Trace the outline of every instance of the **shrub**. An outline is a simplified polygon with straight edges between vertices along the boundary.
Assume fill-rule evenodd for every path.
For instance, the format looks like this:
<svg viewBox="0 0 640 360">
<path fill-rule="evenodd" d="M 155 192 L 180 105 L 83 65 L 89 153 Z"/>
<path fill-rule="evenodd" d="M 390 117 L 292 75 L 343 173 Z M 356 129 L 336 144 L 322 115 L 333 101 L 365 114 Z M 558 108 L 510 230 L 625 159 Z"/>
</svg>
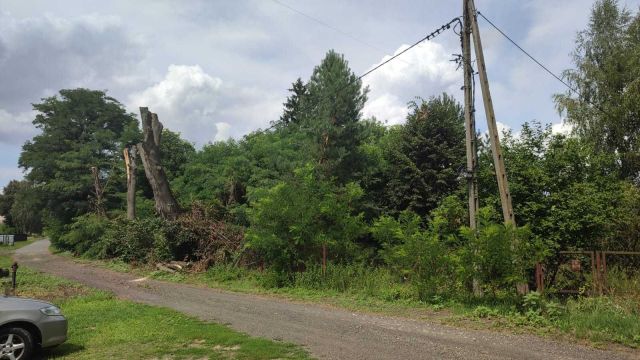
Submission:
<svg viewBox="0 0 640 360">
<path fill-rule="evenodd" d="M 526 282 L 528 273 L 534 266 L 537 261 L 541 261 L 547 252 L 547 250 L 541 241 L 533 237 L 528 227 L 515 227 L 510 224 L 498 224 L 491 221 L 492 215 L 492 208 L 482 208 L 479 214 L 479 225 L 476 232 L 469 228 L 463 227 L 461 233 L 466 242 L 465 246 L 459 251 L 462 260 L 460 269 L 462 280 L 469 285 L 473 279 L 478 280 L 482 286 L 494 294 L 501 289 L 510 289 L 515 290 L 515 283 Z"/>
<path fill-rule="evenodd" d="M 83 255 L 93 246 L 98 243 L 104 234 L 110 229 L 111 225 L 108 219 L 94 214 L 86 214 L 75 218 L 72 224 L 65 226 L 66 232 L 52 237 L 53 244 L 60 249 L 70 251 L 77 255 Z M 56 230 L 61 231 L 57 227 Z"/>
<path fill-rule="evenodd" d="M 159 218 L 144 218 L 131 221 L 124 219 L 116 219 L 111 227 L 104 234 L 96 245 L 91 248 L 88 255 L 101 258 L 118 258 L 126 262 L 150 262 L 171 260 L 173 257 L 172 245 L 168 236 L 172 231 L 172 224 Z"/>
<path fill-rule="evenodd" d="M 250 195 L 257 199 L 250 210 L 250 219 L 251 225 L 247 232 L 247 247 L 262 256 L 266 265 L 279 272 L 290 274 L 319 263 L 322 256 L 322 247 L 327 246 L 329 259 L 335 262 L 353 259 L 356 255 L 355 240 L 365 232 L 366 226 L 362 218 L 362 214 L 354 215 L 353 204 L 362 196 L 362 191 L 358 185 L 354 184 L 338 187 L 327 181 L 320 179 L 311 165 L 297 170 L 295 176 L 287 182 L 282 182 L 265 191 L 254 192 Z"/>
<path fill-rule="evenodd" d="M 15 234 L 15 230 L 14 228 L 2 223 L 0 223 L 0 234 Z"/>
<path fill-rule="evenodd" d="M 398 221 L 388 216 L 383 216 L 375 222 L 372 228 L 373 235 L 383 246 L 381 254 L 385 262 L 401 276 L 410 280 L 417 290 L 419 299 L 425 301 L 437 294 L 447 293 L 456 289 L 455 270 L 456 259 L 436 231 L 432 228 L 424 230 L 420 227 L 421 219 L 417 214 L 406 211 L 400 214 Z"/>
</svg>

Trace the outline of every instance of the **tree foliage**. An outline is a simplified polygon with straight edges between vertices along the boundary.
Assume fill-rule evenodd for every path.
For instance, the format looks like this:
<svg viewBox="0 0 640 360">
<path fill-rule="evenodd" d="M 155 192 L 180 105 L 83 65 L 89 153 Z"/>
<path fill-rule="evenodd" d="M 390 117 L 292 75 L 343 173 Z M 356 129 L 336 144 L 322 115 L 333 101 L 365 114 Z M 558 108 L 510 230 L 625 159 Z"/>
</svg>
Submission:
<svg viewBox="0 0 640 360">
<path fill-rule="evenodd" d="M 392 144 L 388 147 L 387 160 L 389 164 L 386 175 L 387 183 L 384 196 L 390 210 L 398 212 L 409 209 L 424 217 L 431 211 L 436 208 L 441 200 L 459 188 L 459 174 L 465 163 L 465 145 L 464 120 L 462 108 L 452 97 L 444 94 L 439 97 L 434 97 L 419 104 L 414 102 L 410 104 L 411 111 L 406 122 Z"/>
<path fill-rule="evenodd" d="M 25 143 L 18 164 L 28 172 L 26 178 L 36 184 L 45 196 L 46 201 L 45 206 L 50 215 L 68 223 L 73 217 L 91 211 L 91 204 L 93 184 L 90 168 L 94 166 L 98 168 L 101 181 L 114 187 L 107 191 L 110 201 L 118 201 L 113 195 L 122 183 L 117 180 L 118 174 L 122 180 L 121 152 L 123 144 L 130 142 L 136 137 L 137 122 L 134 117 L 127 113 L 121 104 L 101 91 L 82 89 L 60 90 L 59 96 L 48 97 L 32 107 L 39 113 L 32 123 L 42 132 Z"/>
<path fill-rule="evenodd" d="M 576 68 L 564 71 L 564 76 L 570 85 L 580 93 L 572 96 L 570 92 L 556 96 L 558 109 L 566 113 L 567 121 L 572 124 L 579 135 L 593 144 L 598 151 L 617 155 L 621 164 L 621 176 L 638 181 L 640 173 L 640 13 L 633 14 L 626 9 L 621 7 L 617 0 L 597 0 L 593 6 L 588 28 L 578 34 L 573 59 Z"/>
<path fill-rule="evenodd" d="M 329 178 L 334 177 L 343 184 L 351 178 L 351 174 L 359 168 L 358 146 L 362 140 L 359 121 L 361 117 L 361 112 L 367 99 L 368 88 L 363 88 L 361 80 L 352 72 L 343 56 L 331 50 L 314 70 L 306 86 L 308 93 L 302 103 L 304 111 L 302 124 L 300 130 L 309 132 L 313 136 L 314 155 L 324 175 Z"/>
<path fill-rule="evenodd" d="M 256 198 L 250 213 L 251 225 L 247 233 L 248 247 L 262 255 L 267 264 L 282 272 L 302 271 L 306 266 L 319 263 L 322 244 L 327 246 L 330 260 L 338 261 L 353 258 L 356 254 L 356 239 L 366 230 L 361 214 L 354 214 L 354 204 L 363 195 L 360 187 L 352 183 L 338 187 L 318 176 L 314 168 L 309 165 L 295 171 L 295 176 L 286 182 L 282 182 L 267 190 L 257 191 L 251 195 Z"/>
</svg>

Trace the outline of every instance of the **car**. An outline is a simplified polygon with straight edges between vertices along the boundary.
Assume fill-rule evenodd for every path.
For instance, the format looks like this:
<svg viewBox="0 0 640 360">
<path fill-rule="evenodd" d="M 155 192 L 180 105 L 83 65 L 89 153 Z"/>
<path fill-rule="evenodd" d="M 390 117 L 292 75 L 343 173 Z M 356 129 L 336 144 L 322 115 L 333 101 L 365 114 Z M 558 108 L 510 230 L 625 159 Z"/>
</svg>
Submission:
<svg viewBox="0 0 640 360">
<path fill-rule="evenodd" d="M 50 303 L 38 300 L 8 296 L 0 296 L 0 359 L 29 360 L 37 347 L 46 348 L 59 345 L 67 341 L 67 321 L 58 307 Z"/>
</svg>

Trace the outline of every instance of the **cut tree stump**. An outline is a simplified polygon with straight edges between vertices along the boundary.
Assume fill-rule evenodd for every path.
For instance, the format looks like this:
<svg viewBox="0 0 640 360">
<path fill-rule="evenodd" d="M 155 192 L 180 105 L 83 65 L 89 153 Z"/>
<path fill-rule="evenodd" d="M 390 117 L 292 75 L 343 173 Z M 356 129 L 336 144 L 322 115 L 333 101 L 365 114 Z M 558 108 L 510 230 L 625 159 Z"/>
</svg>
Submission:
<svg viewBox="0 0 640 360">
<path fill-rule="evenodd" d="M 157 114 L 150 112 L 147 107 L 140 107 L 141 120 L 143 133 L 143 141 L 137 145 L 138 152 L 143 164 L 146 176 L 151 186 L 154 196 L 156 210 L 162 218 L 170 220 L 175 220 L 179 213 L 179 206 L 172 193 L 164 170 L 161 164 L 161 160 L 160 145 L 163 126 L 158 119 Z"/>
</svg>

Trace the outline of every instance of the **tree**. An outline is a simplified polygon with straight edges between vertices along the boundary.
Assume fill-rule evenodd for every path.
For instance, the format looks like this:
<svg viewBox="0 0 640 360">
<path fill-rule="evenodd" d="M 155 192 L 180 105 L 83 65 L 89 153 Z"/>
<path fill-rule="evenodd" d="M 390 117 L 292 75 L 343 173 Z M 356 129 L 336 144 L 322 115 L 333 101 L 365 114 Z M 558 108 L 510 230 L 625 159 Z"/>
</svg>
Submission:
<svg viewBox="0 0 640 360">
<path fill-rule="evenodd" d="M 10 227 L 14 227 L 10 211 L 15 201 L 15 197 L 17 192 L 24 186 L 24 181 L 12 180 L 3 188 L 3 192 L 0 196 L 0 216 L 4 216 L 4 224 Z"/>
<path fill-rule="evenodd" d="M 28 172 L 26 178 L 34 183 L 42 192 L 48 212 L 61 223 L 69 223 L 73 217 L 90 212 L 93 183 L 90 168 L 95 166 L 102 181 L 107 182 L 112 186 L 123 186 L 122 175 L 122 147 L 137 133 L 137 122 L 133 116 L 127 113 L 122 105 L 104 92 L 78 88 L 71 90 L 61 90 L 59 95 L 43 99 L 41 103 L 34 104 L 33 108 L 39 113 L 32 123 L 42 132 L 25 143 L 18 164 Z M 111 208 L 120 206 L 118 198 L 113 196 L 114 191 L 107 189 L 107 203 Z"/>
<path fill-rule="evenodd" d="M 141 121 L 143 136 L 141 142 L 137 144 L 137 151 L 140 156 L 148 182 L 152 189 L 156 212 L 164 219 L 174 220 L 178 217 L 180 210 L 178 203 L 171 190 L 162 160 L 161 147 L 160 149 L 163 131 L 163 125 L 158 119 L 157 114 L 151 112 L 145 107 L 140 107 Z"/>
<path fill-rule="evenodd" d="M 503 152 L 509 173 L 510 187 L 515 212 L 519 225 L 528 225 L 535 236 L 549 242 L 555 248 L 561 250 L 613 250 L 634 248 L 638 242 L 638 236 L 626 229 L 637 229 L 640 219 L 637 206 L 632 199 L 637 198 L 639 191 L 628 181 L 620 180 L 615 154 L 594 153 L 591 144 L 579 138 L 553 134 L 550 126 L 525 123 L 517 138 L 509 132 L 503 135 Z M 491 168 L 491 156 L 487 146 L 482 146 L 479 158 L 479 188 L 483 191 L 480 195 L 482 203 L 498 210 L 500 205 L 495 178 Z"/>
<path fill-rule="evenodd" d="M 5 218 L 4 225 L 15 228 L 18 232 L 25 233 L 40 233 L 42 229 L 42 207 L 43 205 L 42 196 L 36 187 L 28 181 L 24 180 L 20 181 L 16 180 L 12 180 L 4 187 L 2 196 L 0 194 L 0 214 Z"/>
<path fill-rule="evenodd" d="M 160 148 L 162 163 L 169 181 L 171 181 L 181 175 L 184 171 L 186 165 L 196 153 L 195 149 L 193 144 L 181 138 L 179 133 L 166 129 L 162 130 L 162 140 L 160 144 Z"/>
<path fill-rule="evenodd" d="M 620 7 L 617 0 L 599 0 L 593 6 L 590 21 L 587 29 L 578 33 L 573 58 L 576 68 L 564 72 L 564 78 L 579 94 L 570 93 L 555 95 L 558 109 L 566 114 L 567 121 L 574 126 L 576 133 L 592 143 L 596 151 L 618 154 L 621 165 L 621 177 L 640 181 L 640 13 L 633 15 L 627 10 Z"/>
<path fill-rule="evenodd" d="M 394 144 L 389 147 L 387 155 L 389 165 L 385 199 L 388 209 L 396 213 L 405 210 L 410 210 L 424 217 L 431 211 L 436 208 L 441 200 L 459 188 L 459 172 L 465 164 L 465 133 L 462 107 L 450 96 L 444 94 L 419 103 L 410 103 L 411 111 Z"/>
<path fill-rule="evenodd" d="M 12 220 L 17 231 L 26 234 L 38 234 L 42 232 L 43 225 L 42 218 L 43 197 L 40 188 L 28 182 L 24 182 L 24 186 L 21 187 L 15 195 L 15 200 L 11 208 L 10 213 Z"/>
<path fill-rule="evenodd" d="M 292 85 L 291 89 L 288 89 L 291 94 L 283 105 L 284 105 L 283 113 L 279 119 L 279 123 L 285 126 L 292 124 L 297 125 L 299 124 L 304 111 L 303 104 L 305 104 L 306 97 L 308 94 L 307 87 L 299 77 Z"/>
<path fill-rule="evenodd" d="M 361 111 L 367 99 L 368 88 L 362 88 L 362 82 L 350 69 L 344 56 L 330 50 L 320 64 L 315 67 L 311 77 L 306 86 L 308 93 L 301 105 L 304 110 L 302 126 L 310 131 L 314 139 L 315 155 L 323 175 L 329 178 L 334 177 L 342 184 L 346 183 L 359 168 L 358 146 L 362 140 L 359 123 L 361 116 Z"/>
</svg>

